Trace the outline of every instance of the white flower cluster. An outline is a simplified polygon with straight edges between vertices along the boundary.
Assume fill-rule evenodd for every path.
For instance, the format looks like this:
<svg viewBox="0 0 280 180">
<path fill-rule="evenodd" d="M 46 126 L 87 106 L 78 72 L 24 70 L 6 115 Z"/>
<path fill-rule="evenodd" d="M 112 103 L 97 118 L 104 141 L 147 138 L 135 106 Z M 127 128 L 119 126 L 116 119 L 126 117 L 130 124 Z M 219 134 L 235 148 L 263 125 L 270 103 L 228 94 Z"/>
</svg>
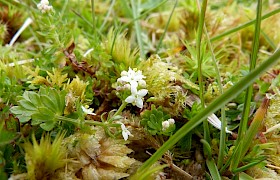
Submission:
<svg viewBox="0 0 280 180">
<path fill-rule="evenodd" d="M 146 87 L 146 81 L 142 79 L 146 78 L 144 77 L 146 76 L 142 75 L 142 71 L 134 69 L 129 68 L 129 70 L 127 71 L 122 71 L 121 73 L 121 77 L 116 81 L 122 86 L 118 86 L 116 89 L 118 90 L 129 89 L 131 93 L 131 95 L 126 98 L 125 101 L 125 102 L 134 104 L 135 105 L 140 108 L 143 108 L 143 98 L 148 92 L 148 90 L 146 89 L 140 89 Z"/>
<path fill-rule="evenodd" d="M 162 122 L 162 131 L 165 131 L 166 130 L 171 126 L 175 124 L 175 120 L 171 118 L 167 120 Z"/>
<path fill-rule="evenodd" d="M 41 0 L 39 4 L 37 4 L 37 8 L 43 13 L 50 11 L 54 8 L 53 7 L 49 5 L 49 1 L 47 0 Z"/>
</svg>

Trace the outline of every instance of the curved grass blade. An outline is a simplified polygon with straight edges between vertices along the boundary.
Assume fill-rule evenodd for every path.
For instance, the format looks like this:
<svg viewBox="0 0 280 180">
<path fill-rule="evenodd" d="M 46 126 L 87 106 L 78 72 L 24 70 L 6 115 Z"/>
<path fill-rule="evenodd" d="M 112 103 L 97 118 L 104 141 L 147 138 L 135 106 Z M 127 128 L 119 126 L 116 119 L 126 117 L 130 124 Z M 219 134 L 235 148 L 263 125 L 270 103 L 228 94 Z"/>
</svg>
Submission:
<svg viewBox="0 0 280 180">
<path fill-rule="evenodd" d="M 252 20 L 248 22 L 236 27 L 236 28 L 231 29 L 225 32 L 211 38 L 211 42 L 218 40 L 228 35 L 236 32 L 242 29 L 254 24 L 256 21 L 256 19 Z M 266 19 L 280 12 L 280 8 L 278 8 L 262 16 L 261 19 L 262 20 Z"/>
<path fill-rule="evenodd" d="M 162 145 L 144 164 L 139 168 L 137 174 L 136 172 L 136 176 L 148 170 L 150 166 L 156 162 L 156 161 L 160 159 L 163 154 L 174 145 L 182 138 L 202 122 L 206 118 L 211 114 L 215 112 L 222 107 L 227 103 L 234 98 L 250 85 L 263 73 L 266 71 L 279 60 L 280 56 L 280 50 L 278 50 L 269 58 L 259 66 L 238 82 L 215 100 L 206 108 L 199 113 L 187 123 L 182 127 Z"/>
</svg>

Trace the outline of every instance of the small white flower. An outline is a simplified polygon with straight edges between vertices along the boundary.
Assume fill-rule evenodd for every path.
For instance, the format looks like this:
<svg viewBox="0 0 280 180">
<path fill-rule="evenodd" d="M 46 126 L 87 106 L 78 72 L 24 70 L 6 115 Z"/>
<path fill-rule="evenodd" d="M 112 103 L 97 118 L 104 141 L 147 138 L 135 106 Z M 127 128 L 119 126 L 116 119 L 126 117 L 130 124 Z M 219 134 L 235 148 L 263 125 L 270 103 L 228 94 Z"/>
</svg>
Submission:
<svg viewBox="0 0 280 180">
<path fill-rule="evenodd" d="M 130 90 L 131 89 L 131 85 L 130 84 L 126 84 L 122 87 L 125 89 Z"/>
<path fill-rule="evenodd" d="M 171 126 L 175 124 L 175 120 L 172 118 L 171 118 L 167 120 L 162 122 L 162 130 L 164 131 L 170 127 Z"/>
<path fill-rule="evenodd" d="M 119 91 L 120 90 L 130 90 L 131 94 L 131 95 L 126 98 L 125 101 L 125 102 L 130 103 L 137 106 L 137 107 L 142 108 L 143 106 L 143 98 L 148 92 L 148 90 L 146 89 L 140 89 L 146 87 L 146 82 L 142 79 L 146 77 L 142 75 L 142 71 L 135 69 L 131 69 L 130 66 L 128 71 L 122 71 L 121 73 L 121 77 L 117 79 L 117 81 L 118 85 L 116 89 Z M 124 88 L 119 88 L 122 87 Z"/>
<path fill-rule="evenodd" d="M 140 108 L 143 108 L 143 98 L 148 92 L 148 90 L 146 89 L 142 89 L 138 91 L 134 89 L 131 95 L 126 98 L 125 101 L 125 102 L 129 103 L 133 103 L 131 104 L 135 105 Z"/>
<path fill-rule="evenodd" d="M 129 83 L 134 82 L 138 83 L 138 81 L 142 80 L 144 80 L 142 79 L 146 77 L 142 75 L 142 71 L 139 70 L 136 72 L 130 68 L 129 69 L 128 71 L 122 71 L 121 74 L 120 81 L 128 82 Z"/>
<path fill-rule="evenodd" d="M 94 113 L 93 114 L 93 109 L 92 108 L 88 108 L 88 106 L 83 107 L 85 106 L 81 106 L 82 109 L 85 114 L 93 115 L 97 115 Z"/>
<path fill-rule="evenodd" d="M 132 135 L 128 129 L 127 129 L 123 123 L 119 123 L 121 124 L 122 134 L 123 137 L 125 141 L 128 139 L 128 136 L 132 136 Z"/>
<path fill-rule="evenodd" d="M 53 7 L 49 5 L 49 1 L 47 0 L 41 0 L 39 4 L 37 4 L 37 8 L 43 13 L 47 12 L 53 9 Z"/>
<path fill-rule="evenodd" d="M 146 87 L 146 81 L 144 80 L 139 80 L 139 86 L 143 88 Z"/>
<path fill-rule="evenodd" d="M 162 130 L 164 131 L 169 128 L 170 124 L 168 120 L 167 121 L 163 121 L 162 124 Z"/>
<path fill-rule="evenodd" d="M 175 124 L 175 120 L 173 118 L 169 118 L 171 119 L 168 119 L 169 124 L 171 125 Z"/>
</svg>

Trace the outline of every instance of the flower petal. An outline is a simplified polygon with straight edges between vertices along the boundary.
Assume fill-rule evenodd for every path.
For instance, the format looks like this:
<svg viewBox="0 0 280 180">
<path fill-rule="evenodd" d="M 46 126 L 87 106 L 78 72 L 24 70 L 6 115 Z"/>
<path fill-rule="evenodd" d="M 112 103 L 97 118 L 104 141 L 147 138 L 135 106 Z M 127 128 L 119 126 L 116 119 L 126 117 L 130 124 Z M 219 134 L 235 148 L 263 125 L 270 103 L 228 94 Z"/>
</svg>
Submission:
<svg viewBox="0 0 280 180">
<path fill-rule="evenodd" d="M 143 102 L 142 98 L 137 98 L 135 101 L 136 106 L 139 108 L 143 108 Z"/>
<path fill-rule="evenodd" d="M 143 97 L 148 93 L 148 90 L 146 89 L 142 89 L 138 91 L 137 94 L 138 96 Z"/>
<path fill-rule="evenodd" d="M 128 139 L 128 134 L 124 131 L 122 131 L 122 135 L 125 141 Z"/>
<path fill-rule="evenodd" d="M 126 71 L 122 71 L 121 74 L 121 76 L 127 76 L 128 72 Z"/>
<path fill-rule="evenodd" d="M 171 119 L 168 119 L 169 124 L 171 125 L 175 124 L 175 120 L 173 118 L 169 118 Z"/>
<path fill-rule="evenodd" d="M 123 137 L 125 141 L 129 138 L 127 137 L 132 135 L 131 134 L 129 130 L 127 129 L 123 123 L 119 123 L 121 124 L 122 134 Z"/>
<path fill-rule="evenodd" d="M 136 99 L 136 97 L 132 95 L 128 96 L 125 100 L 125 102 L 130 103 L 134 103 Z"/>
<path fill-rule="evenodd" d="M 132 79 L 128 76 L 123 76 L 119 78 L 120 80 L 126 82 L 130 82 L 131 80 Z"/>
<path fill-rule="evenodd" d="M 136 94 L 137 93 L 137 89 L 138 83 L 136 81 L 132 81 L 130 82 L 131 88 L 131 92 L 132 94 Z"/>
</svg>

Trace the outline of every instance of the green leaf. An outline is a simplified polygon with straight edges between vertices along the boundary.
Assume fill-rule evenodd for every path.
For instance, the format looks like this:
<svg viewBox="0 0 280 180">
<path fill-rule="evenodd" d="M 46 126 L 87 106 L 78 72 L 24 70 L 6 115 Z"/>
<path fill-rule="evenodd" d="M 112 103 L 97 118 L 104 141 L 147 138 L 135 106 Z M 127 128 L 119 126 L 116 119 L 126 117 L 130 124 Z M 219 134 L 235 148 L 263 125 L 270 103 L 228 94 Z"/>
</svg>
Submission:
<svg viewBox="0 0 280 180">
<path fill-rule="evenodd" d="M 46 107 L 39 107 L 38 109 L 38 113 L 39 113 L 45 116 L 54 118 L 55 114 L 56 113 L 52 111 Z"/>
<path fill-rule="evenodd" d="M 37 125 L 43 122 L 50 122 L 54 121 L 54 115 L 48 115 L 40 113 L 36 113 L 31 116 L 32 120 L 32 125 Z"/>
<path fill-rule="evenodd" d="M 43 104 L 53 112 L 60 113 L 62 113 L 59 111 L 61 110 L 57 108 L 59 107 L 55 104 L 55 102 L 51 100 L 48 96 L 44 95 L 41 95 L 40 98 Z"/>
<path fill-rule="evenodd" d="M 28 97 L 28 101 L 29 99 L 33 105 L 37 107 L 40 106 L 41 106 L 41 102 L 40 97 L 37 93 L 29 91 L 26 91 L 24 94 L 26 93 Z"/>
<path fill-rule="evenodd" d="M 4 130 L 0 131 L 0 147 L 4 145 L 8 144 L 15 140 L 18 136 L 15 132 L 8 131 Z"/>
<path fill-rule="evenodd" d="M 51 121 L 44 123 L 40 124 L 40 127 L 45 130 L 48 131 L 52 130 L 55 126 L 56 122 L 52 121 Z"/>
<path fill-rule="evenodd" d="M 151 121 L 148 121 L 147 123 L 150 128 L 156 130 L 157 130 L 157 127 L 155 123 Z"/>
<path fill-rule="evenodd" d="M 21 106 L 14 106 L 10 108 L 10 112 L 12 112 L 14 114 L 19 115 L 17 114 L 22 114 L 27 110 L 25 109 Z"/>
<path fill-rule="evenodd" d="M 2 146 L 10 143 L 17 138 L 19 134 L 17 134 L 17 133 L 13 131 L 9 131 L 5 129 L 4 128 L 5 123 L 3 121 L 0 125 L 0 147 Z"/>
<path fill-rule="evenodd" d="M 36 109 L 36 107 L 29 101 L 22 99 L 24 100 L 20 100 L 19 103 L 22 107 L 28 110 L 35 111 Z"/>
<path fill-rule="evenodd" d="M 65 98 L 66 92 L 64 91 L 62 91 L 58 93 L 58 91 L 53 91 L 54 95 L 55 98 L 58 105 L 58 110 L 59 108 L 60 112 L 63 112 L 65 107 Z"/>
<path fill-rule="evenodd" d="M 24 115 L 17 115 L 17 117 L 21 123 L 25 123 L 29 121 L 31 118 L 30 116 L 27 116 L 23 114 Z"/>
</svg>

